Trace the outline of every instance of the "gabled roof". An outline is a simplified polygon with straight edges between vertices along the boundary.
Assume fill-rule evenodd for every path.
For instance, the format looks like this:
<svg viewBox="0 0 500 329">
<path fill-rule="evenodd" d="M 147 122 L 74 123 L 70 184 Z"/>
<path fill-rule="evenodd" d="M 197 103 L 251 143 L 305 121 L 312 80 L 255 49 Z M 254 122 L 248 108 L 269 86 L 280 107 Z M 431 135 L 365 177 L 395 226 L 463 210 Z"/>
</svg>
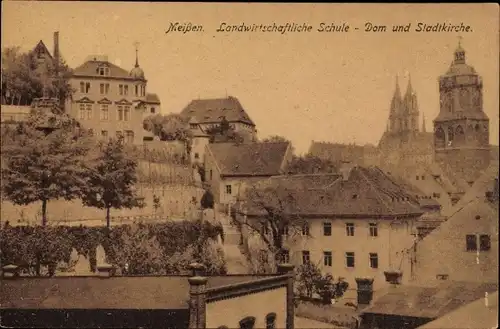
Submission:
<svg viewBox="0 0 500 329">
<path fill-rule="evenodd" d="M 38 55 L 39 54 L 47 55 L 50 59 L 54 59 L 53 58 L 50 52 L 42 40 L 40 40 L 36 46 L 34 48 L 32 52 Z"/>
<path fill-rule="evenodd" d="M 467 304 L 437 319 L 422 326 L 418 327 L 418 329 L 452 329 L 475 328 L 483 328 L 488 329 L 498 327 L 498 290 L 497 292 L 490 294 L 486 297 L 480 298 L 473 302 Z"/>
<path fill-rule="evenodd" d="M 195 117 L 198 123 L 216 123 L 220 122 L 222 117 L 225 117 L 228 122 L 242 122 L 250 125 L 255 126 L 254 122 L 250 118 L 239 101 L 236 97 L 230 96 L 226 98 L 208 99 L 203 99 L 193 100 L 182 110 L 180 114 L 185 117 Z"/>
<path fill-rule="evenodd" d="M 160 100 L 157 94 L 153 93 L 147 93 L 146 96 L 145 102 L 151 104 L 160 104 Z"/>
<path fill-rule="evenodd" d="M 128 71 L 108 61 L 89 60 L 73 70 L 73 76 L 93 77 L 108 78 L 110 77 L 113 78 L 125 79 L 134 80 L 134 78 L 130 76 Z M 109 67 L 110 71 L 109 76 L 103 76 L 98 74 L 98 68 L 104 65 Z"/>
<path fill-rule="evenodd" d="M 401 285 L 389 288 L 386 294 L 374 300 L 372 305 L 363 310 L 362 314 L 379 314 L 436 319 L 466 304 L 476 300 L 484 296 L 485 292 L 493 293 L 499 289 L 497 284 L 448 281 L 436 287 L 426 287 L 410 286 Z"/>
<path fill-rule="evenodd" d="M 378 168 L 374 167 L 367 168 L 361 167 L 353 167 L 350 172 L 347 180 L 339 176 L 325 175 L 323 184 L 311 185 L 311 179 L 308 175 L 292 176 L 286 176 L 274 177 L 256 184 L 257 188 L 283 189 L 294 199 L 293 211 L 294 215 L 308 216 L 359 217 L 391 217 L 389 218 L 412 216 L 419 216 L 423 214 L 416 198 L 394 182 Z M 247 200 L 247 213 L 254 216 L 265 215 L 265 211 L 259 205 L 253 204 L 251 200 Z"/>
<path fill-rule="evenodd" d="M 269 176 L 280 175 L 286 154 L 290 147 L 290 143 L 250 143 L 246 144 L 224 143 L 214 143 L 207 146 L 208 150 L 212 155 L 220 171 L 221 176 L 229 177 L 234 176 Z"/>
</svg>

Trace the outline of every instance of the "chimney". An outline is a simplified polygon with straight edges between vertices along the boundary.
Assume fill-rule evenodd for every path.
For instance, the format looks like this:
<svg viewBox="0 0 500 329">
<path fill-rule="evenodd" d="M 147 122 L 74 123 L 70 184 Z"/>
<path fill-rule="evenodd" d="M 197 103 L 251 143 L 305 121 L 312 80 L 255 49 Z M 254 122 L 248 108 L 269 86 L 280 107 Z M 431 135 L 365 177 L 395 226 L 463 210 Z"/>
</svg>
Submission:
<svg viewBox="0 0 500 329">
<path fill-rule="evenodd" d="M 357 300 L 358 308 L 365 306 L 368 306 L 371 302 L 373 298 L 373 283 L 374 279 L 372 278 L 355 278 L 355 280 L 357 284 Z"/>
<path fill-rule="evenodd" d="M 342 163 L 340 167 L 340 173 L 342 176 L 342 181 L 348 181 L 351 171 L 355 165 L 350 161 L 342 161 Z"/>
<path fill-rule="evenodd" d="M 100 264 L 102 265 L 98 265 L 97 268 L 98 276 L 104 278 L 108 278 L 114 275 L 115 273 L 115 268 L 113 265 L 109 264 Z"/>
<path fill-rule="evenodd" d="M 2 268 L 2 278 L 5 279 L 11 279 L 15 278 L 19 276 L 19 270 L 18 266 L 11 264 L 9 265 L 7 265 Z"/>
<path fill-rule="evenodd" d="M 287 263 L 283 263 L 277 265 L 277 271 L 279 275 L 288 275 L 287 291 L 286 296 L 287 294 L 286 300 L 287 298 L 286 307 L 286 329 L 294 329 L 294 313 L 295 309 L 294 286 L 295 275 L 294 270 L 294 265 Z"/>
<path fill-rule="evenodd" d="M 54 48 L 53 52 L 54 58 L 56 62 L 56 65 L 60 64 L 59 63 L 59 56 L 60 58 L 59 49 L 59 31 L 55 31 L 57 32 L 54 32 Z"/>
<path fill-rule="evenodd" d="M 208 278 L 199 276 L 194 276 L 187 279 L 190 285 L 189 298 L 189 329 L 205 329 L 206 325 L 206 287 Z"/>
</svg>

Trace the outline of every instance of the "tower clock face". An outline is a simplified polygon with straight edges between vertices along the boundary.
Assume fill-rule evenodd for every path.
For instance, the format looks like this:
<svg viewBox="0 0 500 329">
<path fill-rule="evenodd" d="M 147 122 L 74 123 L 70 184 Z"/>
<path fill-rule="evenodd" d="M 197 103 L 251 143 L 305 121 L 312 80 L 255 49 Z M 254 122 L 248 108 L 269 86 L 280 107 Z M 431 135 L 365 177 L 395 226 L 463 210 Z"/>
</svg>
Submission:
<svg viewBox="0 0 500 329">
<path fill-rule="evenodd" d="M 469 89 L 465 88 L 461 88 L 459 91 L 459 100 L 460 106 L 462 110 L 468 110 L 470 106 L 470 100 L 471 95 Z"/>
</svg>

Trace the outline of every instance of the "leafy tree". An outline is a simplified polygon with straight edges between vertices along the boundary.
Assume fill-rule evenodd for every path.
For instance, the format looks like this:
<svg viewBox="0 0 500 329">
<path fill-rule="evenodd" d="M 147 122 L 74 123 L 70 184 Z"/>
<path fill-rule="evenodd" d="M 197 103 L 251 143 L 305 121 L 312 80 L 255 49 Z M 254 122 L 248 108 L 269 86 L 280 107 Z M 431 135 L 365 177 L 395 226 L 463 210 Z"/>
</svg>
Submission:
<svg viewBox="0 0 500 329">
<path fill-rule="evenodd" d="M 276 135 L 272 135 L 262 140 L 262 142 L 267 143 L 271 143 L 286 142 L 290 142 L 289 140 L 282 136 Z"/>
<path fill-rule="evenodd" d="M 213 209 L 214 205 L 214 197 L 212 193 L 208 190 L 206 190 L 202 197 L 200 202 L 201 204 L 202 209 Z"/>
<path fill-rule="evenodd" d="M 292 237 L 300 233 L 307 221 L 300 217 L 300 209 L 297 201 L 298 191 L 281 183 L 272 182 L 266 185 L 260 184 L 256 184 L 247 188 L 244 193 L 243 202 L 245 210 L 258 214 L 259 221 L 249 219 L 246 222 L 242 216 L 235 216 L 234 219 L 239 227 L 246 227 L 252 232 L 260 237 L 273 257 L 276 263 L 281 263 L 284 259 L 284 244 L 286 236 Z"/>
<path fill-rule="evenodd" d="M 93 160 L 93 164 L 89 168 L 89 180 L 82 200 L 85 205 L 102 209 L 106 209 L 106 219 L 108 229 L 110 225 L 110 208 L 118 209 L 125 208 L 144 207 L 143 199 L 137 196 L 134 187 L 137 181 L 137 161 L 130 157 L 124 150 L 124 145 L 123 138 L 116 139 L 112 138 L 105 142 L 100 142 L 98 147 L 99 151 Z"/>
<path fill-rule="evenodd" d="M 30 52 L 26 53 L 21 52 L 18 47 L 4 48 L 2 52 L 2 104 L 30 105 L 33 99 L 41 97 L 50 97 L 57 98 L 62 109 L 66 99 L 72 95 L 73 91 L 69 82 L 72 71 L 60 57 L 57 63 L 56 59 L 50 60 L 38 61 L 35 54 Z"/>
<path fill-rule="evenodd" d="M 303 174 L 338 173 L 338 164 L 329 160 L 310 155 L 309 154 L 304 156 L 298 156 L 294 155 L 291 161 L 288 166 L 287 170 L 288 174 Z"/>
<path fill-rule="evenodd" d="M 310 298 L 313 297 L 314 293 L 318 294 L 322 299 L 325 304 L 330 304 L 332 299 L 337 299 L 343 296 L 348 287 L 348 283 L 341 278 L 337 280 L 330 274 L 322 274 L 321 270 L 318 265 L 309 262 L 301 265 L 297 268 L 296 279 L 297 288 L 300 294 Z"/>
<path fill-rule="evenodd" d="M 87 184 L 86 157 L 91 146 L 89 137 L 82 134 L 72 119 L 66 115 L 52 115 L 48 120 L 52 129 L 47 132 L 39 129 L 41 125 L 47 125 L 47 116 L 35 110 L 26 123 L 19 124 L 12 136 L 12 143 L 2 147 L 2 157 L 5 165 L 2 169 L 2 186 L 5 198 L 18 205 L 26 205 L 40 201 L 42 205 L 42 226 L 47 224 L 47 201 L 58 199 L 71 200 L 82 196 L 84 188 Z"/>
</svg>

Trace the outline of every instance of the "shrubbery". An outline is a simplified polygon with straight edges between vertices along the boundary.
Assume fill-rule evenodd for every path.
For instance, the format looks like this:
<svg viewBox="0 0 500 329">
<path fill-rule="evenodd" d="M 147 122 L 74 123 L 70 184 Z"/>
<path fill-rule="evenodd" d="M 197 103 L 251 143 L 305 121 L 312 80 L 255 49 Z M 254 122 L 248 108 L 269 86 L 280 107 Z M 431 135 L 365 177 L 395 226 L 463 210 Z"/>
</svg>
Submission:
<svg viewBox="0 0 500 329">
<path fill-rule="evenodd" d="M 58 262 L 64 262 L 68 263 L 73 249 L 90 260 L 91 270 L 95 270 L 96 262 L 96 247 L 102 245 L 106 253 L 107 261 L 121 269 L 128 267 L 126 272 L 130 274 L 187 274 L 187 265 L 194 261 L 204 264 L 210 274 L 222 274 L 226 272 L 224 259 L 221 251 L 214 246 L 214 240 L 222 232 L 222 228 L 206 222 L 193 221 L 126 225 L 108 228 L 104 227 L 32 226 L 11 226 L 7 224 L 0 229 L 1 263 L 5 265 L 10 264 L 18 265 L 25 274 L 34 275 L 42 275 L 42 268 L 48 268 L 48 275 L 53 275 Z"/>
</svg>

